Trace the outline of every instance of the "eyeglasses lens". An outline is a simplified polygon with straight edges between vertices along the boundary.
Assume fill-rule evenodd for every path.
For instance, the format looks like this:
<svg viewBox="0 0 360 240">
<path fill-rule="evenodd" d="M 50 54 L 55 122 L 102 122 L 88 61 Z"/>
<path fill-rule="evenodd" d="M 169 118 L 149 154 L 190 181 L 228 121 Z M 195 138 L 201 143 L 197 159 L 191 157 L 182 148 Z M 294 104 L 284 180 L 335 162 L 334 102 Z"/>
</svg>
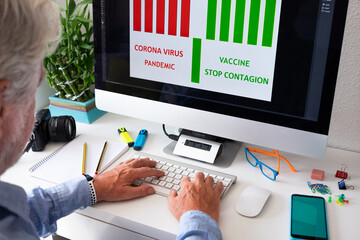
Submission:
<svg viewBox="0 0 360 240">
<path fill-rule="evenodd" d="M 275 178 L 274 177 L 274 172 L 268 167 L 264 165 L 260 165 L 262 171 L 264 175 L 265 175 L 271 179 Z"/>
<path fill-rule="evenodd" d="M 246 155 L 248 160 L 251 165 L 255 166 L 256 165 L 256 161 L 252 154 L 251 154 L 248 152 L 246 152 Z"/>
</svg>

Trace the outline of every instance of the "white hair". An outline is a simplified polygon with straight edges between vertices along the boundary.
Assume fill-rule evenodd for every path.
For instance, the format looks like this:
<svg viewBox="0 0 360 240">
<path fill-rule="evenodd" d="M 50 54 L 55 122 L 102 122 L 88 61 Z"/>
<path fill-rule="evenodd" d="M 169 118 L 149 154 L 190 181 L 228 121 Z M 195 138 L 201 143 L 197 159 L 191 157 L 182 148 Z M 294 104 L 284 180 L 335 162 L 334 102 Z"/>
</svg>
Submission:
<svg viewBox="0 0 360 240">
<path fill-rule="evenodd" d="M 4 100 L 15 102 L 23 99 L 28 96 L 29 90 L 38 84 L 39 64 L 42 64 L 43 58 L 54 51 L 57 45 L 57 39 L 61 35 L 61 31 L 59 13 L 55 4 L 49 0 L 0 0 L 0 79 L 7 79 L 10 83 L 10 87 L 6 90 Z"/>
</svg>

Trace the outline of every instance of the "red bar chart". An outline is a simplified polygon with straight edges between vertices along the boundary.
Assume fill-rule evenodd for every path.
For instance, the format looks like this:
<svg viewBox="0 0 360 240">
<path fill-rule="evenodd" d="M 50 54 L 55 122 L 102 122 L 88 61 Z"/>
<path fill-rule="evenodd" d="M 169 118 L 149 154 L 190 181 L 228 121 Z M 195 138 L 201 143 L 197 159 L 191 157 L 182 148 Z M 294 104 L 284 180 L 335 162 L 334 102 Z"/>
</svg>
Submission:
<svg viewBox="0 0 360 240">
<path fill-rule="evenodd" d="M 133 25 L 134 31 L 141 31 L 141 0 L 134 0 L 133 15 Z"/>
<path fill-rule="evenodd" d="M 152 33 L 153 25 L 153 0 L 145 0 L 145 32 L 147 32 Z"/>
<path fill-rule="evenodd" d="M 160 34 L 164 34 L 165 32 L 165 0 L 157 0 L 157 8 L 156 29 L 156 33 Z"/>
<path fill-rule="evenodd" d="M 177 21 L 177 0 L 169 0 L 169 21 L 168 34 L 171 35 L 176 35 Z"/>
<path fill-rule="evenodd" d="M 190 29 L 190 5 L 191 0 L 167 0 L 169 1 L 161 0 L 133 0 L 133 30 L 141 32 L 142 31 L 149 33 L 164 34 L 175 36 L 189 37 Z M 179 32 L 178 25 L 180 22 L 180 30 Z M 167 29 L 164 28 L 167 26 Z"/>
<path fill-rule="evenodd" d="M 190 15 L 190 0 L 182 0 L 181 10 L 182 8 L 181 15 L 181 30 L 180 36 L 187 37 L 189 37 L 189 33 Z"/>
</svg>

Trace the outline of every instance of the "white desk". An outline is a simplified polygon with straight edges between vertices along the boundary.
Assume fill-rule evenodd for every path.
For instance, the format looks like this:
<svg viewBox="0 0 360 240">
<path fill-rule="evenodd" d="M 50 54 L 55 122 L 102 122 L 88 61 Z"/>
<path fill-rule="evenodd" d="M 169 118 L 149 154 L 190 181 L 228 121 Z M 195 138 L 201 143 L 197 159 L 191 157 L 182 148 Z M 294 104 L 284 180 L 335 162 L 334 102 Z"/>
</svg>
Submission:
<svg viewBox="0 0 360 240">
<path fill-rule="evenodd" d="M 165 154 L 162 149 L 171 142 L 162 132 L 161 124 L 153 123 L 112 114 L 107 114 L 90 125 L 77 123 L 77 134 L 85 133 L 110 139 L 121 141 L 116 129 L 122 126 L 126 127 L 131 136 L 135 139 L 140 129 L 145 128 L 150 132 L 143 151 L 151 154 L 182 161 L 187 163 L 225 172 L 238 176 L 236 183 L 222 200 L 219 226 L 225 239 L 288 239 L 289 233 L 290 199 L 291 194 L 296 193 L 314 195 L 306 184 L 309 180 L 313 183 L 320 182 L 309 178 L 312 168 L 325 170 L 325 177 L 323 183 L 329 186 L 333 193 L 332 198 L 336 200 L 336 195 L 343 193 L 350 202 L 347 206 L 340 206 L 334 202 L 327 203 L 328 221 L 330 239 L 355 239 L 360 237 L 360 229 L 357 225 L 360 221 L 360 153 L 350 152 L 332 148 L 328 148 L 325 157 L 321 159 L 311 159 L 290 154 L 283 154 L 299 172 L 293 174 L 283 161 L 276 181 L 271 181 L 264 177 L 258 168 L 254 168 L 245 160 L 243 145 L 231 166 L 227 168 L 219 169 L 209 164 L 183 159 Z M 178 223 L 168 210 L 166 198 L 158 195 L 154 195 L 128 201 L 112 203 L 99 203 L 84 210 L 80 210 L 58 222 L 58 234 L 71 239 L 175 239 Z M 39 185 L 44 187 L 52 185 L 30 176 L 28 170 L 31 166 L 53 151 L 62 144 L 56 143 L 50 143 L 43 152 L 36 153 L 30 152 L 24 155 L 16 165 L 10 169 L 2 176 L 1 180 L 6 181 L 20 185 L 27 190 Z M 235 202 L 241 192 L 249 185 L 254 185 L 269 189 L 272 193 L 262 212 L 256 218 L 247 218 L 240 215 L 234 210 Z M 355 190 L 338 191 L 337 183 L 340 179 L 334 176 L 342 163 L 347 164 L 347 171 L 352 179 L 346 184 L 355 186 Z M 126 160 L 136 152 L 132 148 L 119 159 L 119 161 Z M 168 126 L 168 132 L 173 132 L 174 128 Z M 325 195 L 326 201 L 329 195 Z"/>
</svg>

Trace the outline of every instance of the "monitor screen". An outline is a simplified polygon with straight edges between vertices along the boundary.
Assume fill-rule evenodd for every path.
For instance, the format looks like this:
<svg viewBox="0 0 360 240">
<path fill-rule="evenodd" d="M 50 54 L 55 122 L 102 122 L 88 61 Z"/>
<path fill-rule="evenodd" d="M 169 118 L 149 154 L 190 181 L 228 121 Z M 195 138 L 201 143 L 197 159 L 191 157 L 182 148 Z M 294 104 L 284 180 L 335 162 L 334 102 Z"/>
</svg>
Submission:
<svg viewBox="0 0 360 240">
<path fill-rule="evenodd" d="M 184 126 L 229 138 L 307 155 L 315 155 L 311 153 L 301 153 L 312 149 L 292 150 L 271 141 L 265 134 L 280 133 L 276 138 L 291 137 L 291 130 L 301 134 L 310 133 L 326 141 L 317 146 L 324 152 L 329 127 L 348 1 L 338 0 L 304 0 L 300 1 L 286 0 L 160 0 L 102 0 L 93 2 L 94 9 L 96 102 L 98 107 L 105 110 L 137 117 L 144 115 L 117 110 L 110 103 L 118 102 L 117 96 L 124 96 L 135 99 L 140 110 L 147 103 L 160 103 L 153 108 L 161 112 L 164 105 L 164 113 L 152 120 Z M 188 116 L 180 122 L 168 121 L 169 108 L 191 110 L 185 114 L 174 110 L 172 114 L 182 114 L 191 115 L 193 110 L 201 117 L 194 119 Z M 236 131 L 243 126 L 237 125 L 237 119 L 254 125 L 250 134 L 239 130 L 244 136 L 235 137 L 225 132 Z M 210 115 L 218 119 L 217 126 L 208 125 Z M 256 123 L 276 130 L 265 131 L 257 127 Z M 230 119 L 236 124 L 230 127 L 222 117 Z M 110 98 L 107 103 L 101 101 L 105 95 Z M 246 134 L 256 135 L 247 138 Z M 193 126 L 189 121 L 196 122 Z"/>
</svg>

